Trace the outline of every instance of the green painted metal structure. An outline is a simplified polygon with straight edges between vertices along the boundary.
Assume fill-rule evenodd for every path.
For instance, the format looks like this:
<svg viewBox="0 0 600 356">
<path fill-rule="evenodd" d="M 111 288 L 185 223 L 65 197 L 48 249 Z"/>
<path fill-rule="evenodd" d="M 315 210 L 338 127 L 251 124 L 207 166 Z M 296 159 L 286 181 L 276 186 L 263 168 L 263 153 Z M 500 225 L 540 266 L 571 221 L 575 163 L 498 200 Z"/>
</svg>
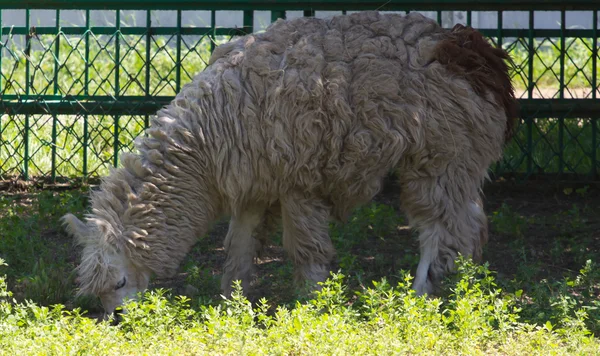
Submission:
<svg viewBox="0 0 600 356">
<path fill-rule="evenodd" d="M 0 0 L 0 180 L 18 177 L 26 179 L 42 177 L 50 180 L 97 177 L 106 174 L 109 166 L 117 165 L 120 152 L 131 149 L 133 139 L 143 133 L 151 115 L 168 102 L 193 75 L 202 69 L 215 46 L 235 36 L 254 31 L 255 11 L 270 11 L 270 21 L 285 17 L 289 11 L 302 11 L 303 16 L 314 16 L 325 10 L 354 11 L 369 10 L 392 11 L 433 11 L 433 15 L 441 24 L 446 11 L 464 11 L 464 23 L 470 25 L 475 11 L 494 12 L 497 27 L 479 29 L 490 39 L 510 51 L 516 64 L 513 77 L 521 103 L 521 123 L 518 133 L 506 149 L 504 159 L 492 168 L 492 174 L 513 175 L 523 179 L 535 177 L 555 177 L 559 179 L 597 180 L 600 174 L 600 106 L 598 32 L 600 1 L 504 0 L 339 1 L 335 0 L 297 2 L 288 0 L 253 1 L 231 0 L 214 1 L 196 0 Z M 216 27 L 216 15 L 223 10 L 241 12 L 242 24 L 237 28 Z M 538 11 L 557 11 L 560 15 L 559 27 L 554 29 L 536 28 L 536 17 L 545 14 Z M 567 25 L 567 14 L 575 9 L 591 18 L 592 28 L 573 28 Z M 186 25 L 184 19 L 189 14 L 201 10 L 210 11 L 210 24 L 204 27 Z M 506 11 L 523 11 L 529 16 L 526 28 L 509 28 Z M 108 10 L 114 13 L 114 25 L 94 27 L 91 15 L 97 10 Z M 61 23 L 61 15 L 72 9 L 82 10 L 83 23 L 79 25 Z M 154 21 L 153 13 L 170 9 L 174 25 L 162 26 Z M 128 24 L 124 19 L 132 10 L 142 10 L 145 18 L 144 24 Z M 51 26 L 32 22 L 32 14 L 42 10 L 51 17 Z M 15 14 L 24 17 L 22 25 L 10 26 L 2 21 Z"/>
</svg>

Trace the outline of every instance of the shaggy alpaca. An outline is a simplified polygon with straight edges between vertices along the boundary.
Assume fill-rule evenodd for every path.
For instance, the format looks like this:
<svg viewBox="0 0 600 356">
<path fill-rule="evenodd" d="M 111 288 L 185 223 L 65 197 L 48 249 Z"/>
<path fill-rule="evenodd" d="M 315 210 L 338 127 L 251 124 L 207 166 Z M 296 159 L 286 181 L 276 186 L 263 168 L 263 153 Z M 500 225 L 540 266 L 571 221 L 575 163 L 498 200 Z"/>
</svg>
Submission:
<svg viewBox="0 0 600 356">
<path fill-rule="evenodd" d="M 328 19 L 304 18 L 273 23 L 264 33 L 249 35 L 216 48 L 206 69 L 188 83 L 168 106 L 160 110 L 144 136 L 135 142 L 140 155 L 122 155 L 122 167 L 111 172 L 91 199 L 92 210 L 83 223 L 71 214 L 64 217 L 67 227 L 83 247 L 82 260 L 78 268 L 80 292 L 98 295 L 109 313 L 126 298 L 147 287 L 150 276 L 171 277 L 195 241 L 209 230 L 210 224 L 223 215 L 232 216 L 225 242 L 228 255 L 224 268 L 223 293 L 229 295 L 232 281 L 240 278 L 246 288 L 254 260 L 265 238 L 266 220 L 282 219 L 284 247 L 295 264 L 297 279 L 318 282 L 326 279 L 334 250 L 328 235 L 329 219 L 344 220 L 357 205 L 367 202 L 380 190 L 384 176 L 396 169 L 401 186 L 403 207 L 419 234 L 421 254 L 413 287 L 419 293 L 431 293 L 444 274 L 453 269 L 453 262 L 458 253 L 479 258 L 488 234 L 480 197 L 480 190 L 490 164 L 501 156 L 503 145 L 510 136 L 517 113 L 504 50 L 492 47 L 477 31 L 461 26 L 445 31 L 433 21 L 415 13 L 405 16 L 365 12 Z"/>
</svg>

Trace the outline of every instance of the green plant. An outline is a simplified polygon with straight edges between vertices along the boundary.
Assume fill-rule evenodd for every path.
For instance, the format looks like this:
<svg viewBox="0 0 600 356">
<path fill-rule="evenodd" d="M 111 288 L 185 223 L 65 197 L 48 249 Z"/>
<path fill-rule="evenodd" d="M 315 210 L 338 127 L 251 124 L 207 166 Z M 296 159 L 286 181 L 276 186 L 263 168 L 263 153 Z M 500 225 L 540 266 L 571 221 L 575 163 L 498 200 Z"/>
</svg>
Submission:
<svg viewBox="0 0 600 356">
<path fill-rule="evenodd" d="M 499 233 L 512 235 L 516 237 L 523 237 L 524 230 L 528 221 L 524 217 L 513 211 L 511 209 L 509 205 L 504 202 L 498 211 L 493 212 L 491 219 L 490 219 L 493 229 L 499 232 Z"/>
</svg>

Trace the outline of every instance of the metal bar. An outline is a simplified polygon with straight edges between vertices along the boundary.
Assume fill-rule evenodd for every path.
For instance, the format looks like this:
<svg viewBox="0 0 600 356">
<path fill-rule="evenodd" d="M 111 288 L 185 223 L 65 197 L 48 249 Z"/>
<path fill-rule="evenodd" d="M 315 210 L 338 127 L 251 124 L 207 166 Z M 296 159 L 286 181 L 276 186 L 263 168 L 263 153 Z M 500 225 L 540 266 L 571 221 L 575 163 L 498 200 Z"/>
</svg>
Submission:
<svg viewBox="0 0 600 356">
<path fill-rule="evenodd" d="M 149 100 L 145 96 L 136 97 L 122 96 L 117 101 L 109 97 L 91 97 L 87 98 L 75 97 L 68 101 L 64 100 L 44 100 L 44 96 L 40 96 L 40 101 L 27 101 L 21 102 L 9 100 L 0 101 L 0 111 L 10 115 L 16 114 L 45 115 L 55 113 L 59 115 L 81 115 L 101 112 L 105 115 L 132 115 L 131 109 L 135 106 L 135 115 L 155 114 L 158 109 L 170 103 L 173 97 L 167 96 L 153 97 Z M 519 99 L 522 116 L 529 116 L 533 118 L 546 118 L 561 115 L 565 118 L 587 118 L 600 117 L 600 100 L 588 99 L 578 99 L 574 100 L 568 99 Z"/>
<path fill-rule="evenodd" d="M 1 96 L 4 91 L 2 85 L 2 77 L 1 73 L 2 65 L 2 55 L 4 47 L 4 42 L 2 42 L 2 36 L 3 34 L 1 30 L 3 25 L 2 20 L 2 9 L 0 6 L 0 94 Z M 0 119 L 0 132 L 2 132 L 1 127 L 2 123 Z"/>
<path fill-rule="evenodd" d="M 403 10 L 407 9 L 416 10 L 432 9 L 477 10 L 481 9 L 493 11 L 498 10 L 529 10 L 534 8 L 542 10 L 589 10 L 598 8 L 598 0 L 576 0 L 572 1 L 556 0 L 462 0 L 455 1 L 441 0 L 393 0 L 382 5 L 382 0 L 366 0 L 358 1 L 336 0 L 321 1 L 311 0 L 298 1 L 290 0 L 265 1 L 239 0 L 224 0 L 220 1 L 204 0 L 163 0 L 161 1 L 153 1 L 151 5 L 154 10 L 253 10 L 278 10 L 282 9 L 291 10 L 303 10 L 309 8 L 316 10 L 371 10 L 379 8 L 383 10 Z M 34 9 L 87 9 L 94 10 L 114 9 L 147 10 L 149 5 L 147 0 L 29 0 L 0 0 L 0 8 L 9 9 L 21 9 L 25 8 Z"/>
<path fill-rule="evenodd" d="M 471 26 L 472 24 L 472 12 L 473 11 L 469 10 L 467 12 L 467 26 Z"/>
<path fill-rule="evenodd" d="M 120 48 L 121 28 L 121 21 L 120 10 L 116 10 L 116 20 L 115 43 L 115 96 L 118 97 L 120 96 L 120 69 L 121 63 L 120 52 L 121 46 Z"/>
<path fill-rule="evenodd" d="M 56 20 L 56 26 L 58 30 L 55 40 L 55 56 L 54 79 L 53 77 L 54 85 L 53 92 L 56 96 L 59 91 L 58 78 L 58 74 L 60 67 L 59 57 L 60 55 L 60 10 L 56 10 L 55 14 Z M 52 141 L 51 152 L 51 181 L 55 183 L 56 177 L 56 155 L 57 133 L 57 126 L 58 122 L 56 113 L 52 117 L 52 130 L 51 137 Z"/>
<path fill-rule="evenodd" d="M 498 37 L 497 43 L 499 47 L 501 47 L 503 43 L 503 27 L 502 29 L 503 21 L 503 12 L 501 11 L 497 11 L 497 39 Z"/>
<path fill-rule="evenodd" d="M 534 57 L 535 53 L 534 44 L 534 35 L 533 31 L 534 23 L 534 12 L 532 9 L 529 13 L 529 24 L 528 47 L 528 98 L 532 99 L 533 95 L 533 91 L 535 83 L 534 82 Z"/>
<path fill-rule="evenodd" d="M 181 70 L 182 72 L 181 57 L 182 36 L 181 32 L 182 26 L 182 11 L 178 9 L 177 14 L 177 28 L 178 28 L 176 40 L 177 41 L 176 46 L 176 92 L 179 92 L 181 88 Z"/>
<path fill-rule="evenodd" d="M 243 32 L 243 29 L 237 28 L 219 28 L 215 29 L 208 27 L 185 27 L 181 29 L 181 35 L 206 35 L 207 33 L 214 32 L 218 35 L 235 35 Z M 174 35 L 179 31 L 177 27 L 151 27 L 152 35 Z M 120 32 L 124 35 L 145 35 L 147 31 L 148 27 L 123 27 Z M 2 29 L 2 34 L 25 35 L 29 33 L 27 27 L 10 27 Z M 61 32 L 67 35 L 83 35 L 86 31 L 86 27 L 63 27 Z M 112 35 L 115 31 L 115 27 L 90 27 L 91 32 L 98 35 Z M 38 35 L 49 34 L 56 34 L 58 28 L 54 27 L 36 27 L 36 32 Z"/>
<path fill-rule="evenodd" d="M 114 125 L 114 131 L 113 152 L 113 166 L 116 168 L 118 165 L 119 142 L 119 131 L 120 119 L 119 121 L 120 116 L 115 114 L 113 123 Z"/>
<path fill-rule="evenodd" d="M 437 23 L 440 25 L 442 25 L 442 12 L 443 11 L 439 10 L 437 12 Z"/>
<path fill-rule="evenodd" d="M 90 62 L 89 64 L 90 26 L 90 10 L 86 10 L 85 39 L 85 75 L 84 90 L 85 96 L 89 96 L 89 70 Z M 84 127 L 83 150 L 83 170 L 84 182 L 88 177 L 88 156 L 89 134 L 89 128 L 88 115 L 83 115 L 84 121 Z"/>
<path fill-rule="evenodd" d="M 29 118 L 29 114 L 25 115 L 24 132 L 24 150 L 23 173 L 24 179 L 28 180 L 29 177 L 28 173 L 29 159 L 29 131 L 30 127 Z M 25 60 L 26 60 L 25 91 L 25 95 L 29 95 L 31 82 L 30 73 L 30 66 L 31 44 L 31 40 L 32 36 L 30 32 L 26 37 Z M 26 10 L 25 25 L 28 29 L 30 26 L 30 10 Z"/>
<path fill-rule="evenodd" d="M 534 12 L 532 9 L 529 13 L 529 27 L 528 50 L 528 99 L 532 99 L 533 95 L 534 81 L 534 53 L 535 55 L 533 31 L 534 23 Z M 527 133 L 527 174 L 533 174 L 533 118 L 527 116 L 526 121 Z"/>
<path fill-rule="evenodd" d="M 503 13 L 501 10 L 497 12 L 497 46 L 501 48 L 502 47 L 503 39 L 503 31 L 502 33 L 503 27 Z M 501 166 L 500 165 L 500 161 L 496 161 L 496 170 L 499 171 Z"/>
<path fill-rule="evenodd" d="M 151 18 L 151 14 L 150 10 L 147 10 L 146 15 L 146 26 L 147 30 L 146 37 L 146 85 L 146 97 L 150 99 L 150 64 L 151 66 L 150 53 L 151 43 L 153 31 L 151 27 L 152 23 Z M 114 162 L 114 166 L 117 167 L 118 161 L 118 132 L 119 128 L 118 126 L 119 122 L 118 117 L 115 117 L 115 123 L 114 152 L 113 156 Z M 144 127 L 148 128 L 148 117 L 146 114 Z"/>
<path fill-rule="evenodd" d="M 565 59 L 566 45 L 564 33 L 565 29 L 565 21 L 566 19 L 565 12 L 564 9 L 561 13 L 561 27 L 560 32 L 561 30 L 560 41 L 560 68 L 559 91 L 559 98 L 564 99 L 565 81 Z"/>
<path fill-rule="evenodd" d="M 29 121 L 29 115 L 25 115 L 24 134 L 24 155 L 23 170 L 23 174 L 24 180 L 28 180 L 29 176 L 28 176 L 29 154 L 29 130 L 30 126 Z"/>
<path fill-rule="evenodd" d="M 564 100 L 565 80 L 565 52 L 566 50 L 564 33 L 565 27 L 565 21 L 566 17 L 564 9 L 561 12 L 561 26 L 560 49 L 560 68 L 559 91 L 559 98 Z M 559 143 L 559 175 L 564 172 L 564 133 L 565 129 L 564 122 L 564 117 L 560 116 L 558 119 L 559 123 L 558 127 L 559 129 L 558 137 Z"/>
<path fill-rule="evenodd" d="M 592 88 L 592 98 L 597 99 L 598 85 L 597 69 L 598 55 L 598 12 L 594 10 L 593 15 L 593 25 L 592 48 L 592 84 L 591 82 Z"/>
<path fill-rule="evenodd" d="M 85 63 L 84 74 L 85 72 L 84 92 L 86 96 L 89 95 L 89 70 L 90 62 L 89 64 L 90 40 L 90 10 L 86 10 L 86 15 L 85 48 Z"/>
<path fill-rule="evenodd" d="M 85 115 L 83 116 L 84 120 L 83 125 L 84 125 L 83 130 L 83 161 L 82 159 L 83 168 L 82 172 L 83 176 L 83 180 L 86 181 L 88 177 L 88 167 L 87 163 L 88 151 L 88 141 L 89 137 L 88 126 L 88 117 L 89 116 Z"/>
<path fill-rule="evenodd" d="M 91 95 L 87 96 L 82 94 L 80 95 L 37 95 L 27 98 L 23 95 L 15 94 L 1 96 L 3 100 L 0 105 L 7 104 L 14 101 L 15 107 L 16 109 L 20 105 L 26 106 L 30 104 L 42 105 L 46 103 L 59 102 L 75 106 L 86 102 L 118 102 L 122 100 L 124 101 L 145 102 L 149 100 L 145 95 L 133 96 L 135 95 L 122 96 L 118 99 L 111 96 L 99 95 Z M 172 96 L 153 96 L 150 100 L 158 100 L 158 101 L 172 98 Z M 39 113 L 48 115 L 52 113 L 47 110 Z M 8 114 L 19 114 L 18 110 L 13 112 L 9 112 Z"/>
<path fill-rule="evenodd" d="M 52 117 L 52 129 L 51 136 L 52 134 L 51 155 L 51 181 L 55 183 L 56 175 L 56 155 L 57 133 L 57 116 L 55 113 Z"/>
<path fill-rule="evenodd" d="M 146 14 L 146 25 L 147 29 L 146 36 L 146 42 L 145 65 L 145 94 L 148 98 L 150 95 L 150 73 L 151 61 L 150 57 L 152 44 L 151 43 L 152 39 L 151 18 L 151 11 L 147 9 Z"/>
<path fill-rule="evenodd" d="M 312 9 L 306 10 L 303 11 L 303 16 L 306 17 L 314 17 L 315 15 L 315 10 L 311 8 Z"/>
<path fill-rule="evenodd" d="M 597 99 L 598 85 L 597 71 L 598 53 L 598 11 L 593 11 L 593 20 L 592 55 L 592 99 Z M 598 118 L 594 116 L 591 120 L 592 138 L 591 137 L 592 144 L 591 159 L 592 161 L 591 178 L 595 180 L 598 176 L 599 165 L 597 151 L 598 153 L 598 140 L 597 136 L 598 128 L 597 122 Z"/>
<path fill-rule="evenodd" d="M 280 18 L 282 19 L 286 19 L 286 11 L 274 10 L 276 11 L 271 11 L 271 22 L 275 22 L 276 20 Z"/>
<path fill-rule="evenodd" d="M 591 119 L 592 139 L 591 137 L 592 144 L 591 159 L 592 161 L 591 178 L 595 180 L 598 176 L 598 168 L 599 170 L 598 163 L 599 165 L 597 152 L 598 150 L 598 139 L 597 137 L 598 127 L 597 123 L 598 119 L 596 116 Z"/>
<path fill-rule="evenodd" d="M 589 29 L 566 29 L 562 31 L 559 29 L 533 29 L 533 35 L 535 38 L 540 37 L 560 37 L 562 32 L 566 38 L 577 38 L 584 37 L 591 38 L 593 35 L 593 30 Z M 182 36 L 191 35 L 206 35 L 212 33 L 218 36 L 236 35 L 244 32 L 242 28 L 220 28 L 214 29 L 210 27 L 182 27 L 181 32 Z M 152 35 L 175 35 L 178 31 L 178 27 L 151 27 Z M 503 29 L 503 33 L 504 37 L 526 37 L 530 34 L 528 29 Z M 122 27 L 121 30 L 122 35 L 145 35 L 148 28 L 144 27 Z M 3 35 L 25 35 L 29 33 L 26 27 L 7 27 L 1 30 Z M 115 27 L 90 27 L 90 32 L 99 35 L 112 35 L 115 31 Z M 66 35 L 83 35 L 86 30 L 84 27 L 62 27 L 61 32 Z M 36 27 L 36 32 L 38 35 L 49 34 L 56 34 L 56 27 Z M 497 33 L 497 29 L 478 29 L 478 31 L 487 36 L 493 36 Z M 273 13 L 281 14 L 282 12 L 285 16 L 285 11 L 278 12 L 273 10 L 272 19 L 274 21 L 281 17 L 277 15 L 273 18 Z"/>
<path fill-rule="evenodd" d="M 4 47 L 4 42 L 2 42 L 2 35 L 0 30 L 0 99 L 2 96 L 2 92 L 3 94 L 4 90 L 2 86 L 2 54 Z M 0 144 L 2 141 L 2 121 L 0 118 Z M 2 9 L 0 6 L 0 28 L 1 30 L 3 25 L 2 22 Z M 0 163 L 0 175 L 2 172 L 2 163 Z M 0 153 L 1 153 L 3 145 L 1 143 L 0 146 Z"/>
<path fill-rule="evenodd" d="M 56 10 L 55 17 L 56 15 L 56 29 L 57 29 L 55 41 L 55 57 L 54 78 L 53 77 L 54 84 L 54 95 L 58 94 L 59 90 L 58 78 L 58 74 L 60 67 L 59 57 L 60 53 L 60 10 Z"/>
<path fill-rule="evenodd" d="M 210 43 L 210 52 L 212 53 L 214 51 L 216 38 L 216 13 L 215 11 L 211 11 L 211 29 L 212 27 L 211 35 L 209 35 Z"/>
<path fill-rule="evenodd" d="M 243 12 L 243 24 L 244 32 L 248 34 L 252 33 L 253 32 L 254 12 L 252 11 L 247 10 Z"/>
</svg>

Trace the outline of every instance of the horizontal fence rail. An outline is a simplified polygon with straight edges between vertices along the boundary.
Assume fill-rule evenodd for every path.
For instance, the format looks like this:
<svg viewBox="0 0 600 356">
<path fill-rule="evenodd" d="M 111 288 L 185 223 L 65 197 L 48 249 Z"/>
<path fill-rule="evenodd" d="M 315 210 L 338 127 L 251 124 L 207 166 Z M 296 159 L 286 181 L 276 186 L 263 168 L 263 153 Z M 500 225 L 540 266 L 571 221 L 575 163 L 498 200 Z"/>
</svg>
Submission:
<svg viewBox="0 0 600 356">
<path fill-rule="evenodd" d="M 252 1 L 230 0 L 215 2 L 196 0 L 160 1 L 116 0 L 0 0 L 0 180 L 19 178 L 46 178 L 52 181 L 77 178 L 85 179 L 106 175 L 110 166 L 117 166 L 120 152 L 132 150 L 132 142 L 148 125 L 150 116 L 169 102 L 185 83 L 205 67 L 211 52 L 217 46 L 235 37 L 263 29 L 276 19 L 309 16 L 327 17 L 352 11 L 370 10 L 411 12 L 419 11 L 447 27 L 462 23 L 476 27 L 491 40 L 509 51 L 515 64 L 513 79 L 521 105 L 521 123 L 517 133 L 506 149 L 504 158 L 491 169 L 494 175 L 511 175 L 523 178 L 542 176 L 596 180 L 600 171 L 600 108 L 598 34 L 600 1 L 437 0 L 405 1 Z M 518 17 L 521 25 L 513 25 Z"/>
<path fill-rule="evenodd" d="M 593 10 L 598 9 L 597 0 L 578 0 L 574 1 L 554 0 L 422 0 L 418 1 L 396 0 L 387 1 L 375 0 L 335 0 L 313 1 L 278 0 L 268 1 L 236 0 L 211 1 L 201 0 L 89 0 L 0 0 L 0 8 L 9 9 L 86 9 L 93 10 L 104 9 L 173 10 L 263 10 L 271 11 L 302 10 L 417 10 L 559 10 Z"/>
</svg>

